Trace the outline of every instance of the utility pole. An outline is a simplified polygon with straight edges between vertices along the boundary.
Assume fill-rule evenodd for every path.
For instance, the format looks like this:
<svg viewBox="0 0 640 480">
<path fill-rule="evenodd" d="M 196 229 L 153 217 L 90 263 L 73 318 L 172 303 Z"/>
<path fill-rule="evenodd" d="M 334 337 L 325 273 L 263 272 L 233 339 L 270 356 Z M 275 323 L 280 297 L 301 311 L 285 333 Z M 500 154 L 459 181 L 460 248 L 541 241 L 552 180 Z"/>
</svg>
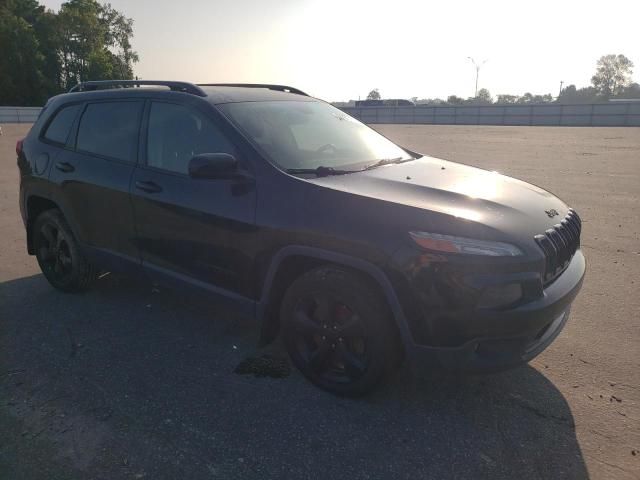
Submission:
<svg viewBox="0 0 640 480">
<path fill-rule="evenodd" d="M 480 68 L 489 60 L 486 59 L 482 61 L 482 62 L 478 64 L 472 57 L 466 57 L 473 63 L 476 70 L 475 87 L 475 91 L 474 98 L 477 98 L 478 88 L 478 81 Z"/>
<path fill-rule="evenodd" d="M 560 97 L 562 93 L 562 88 L 564 83 L 565 82 L 561 80 L 560 82 L 560 86 L 558 98 Z"/>
</svg>

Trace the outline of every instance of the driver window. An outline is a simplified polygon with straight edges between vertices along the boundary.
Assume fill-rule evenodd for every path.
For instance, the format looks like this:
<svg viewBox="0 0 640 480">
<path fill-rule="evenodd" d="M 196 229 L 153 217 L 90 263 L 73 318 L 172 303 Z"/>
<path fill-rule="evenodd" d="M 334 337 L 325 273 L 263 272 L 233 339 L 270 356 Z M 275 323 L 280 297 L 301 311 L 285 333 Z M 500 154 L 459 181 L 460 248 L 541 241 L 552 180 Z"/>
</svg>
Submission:
<svg viewBox="0 0 640 480">
<path fill-rule="evenodd" d="M 235 154 L 233 147 L 211 120 L 196 111 L 181 105 L 157 102 L 153 102 L 150 110 L 147 143 L 147 165 L 178 173 L 187 174 L 189 162 L 193 156 L 202 153 L 224 153 Z"/>
</svg>

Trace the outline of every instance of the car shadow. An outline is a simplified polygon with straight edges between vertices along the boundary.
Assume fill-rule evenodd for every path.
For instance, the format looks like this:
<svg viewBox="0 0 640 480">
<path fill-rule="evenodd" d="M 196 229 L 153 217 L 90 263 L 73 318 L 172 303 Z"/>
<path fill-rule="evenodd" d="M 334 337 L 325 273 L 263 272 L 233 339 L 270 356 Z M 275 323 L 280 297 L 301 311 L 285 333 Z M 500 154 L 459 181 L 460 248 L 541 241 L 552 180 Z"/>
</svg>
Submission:
<svg viewBox="0 0 640 480">
<path fill-rule="evenodd" d="M 171 292 L 148 284 L 114 276 L 103 277 L 92 291 L 78 295 L 63 294 L 52 289 L 40 274 L 0 284 L 0 465 L 8 478 L 67 477 L 118 478 L 350 478 L 588 478 L 588 474 L 576 437 L 572 413 L 563 395 L 541 372 L 529 366 L 496 375 L 460 377 L 431 372 L 419 379 L 405 368 L 373 394 L 357 400 L 334 397 L 311 386 L 297 372 L 280 379 L 236 375 L 233 371 L 239 362 L 256 352 L 257 328 L 252 322 L 210 303 L 204 296 Z"/>
</svg>

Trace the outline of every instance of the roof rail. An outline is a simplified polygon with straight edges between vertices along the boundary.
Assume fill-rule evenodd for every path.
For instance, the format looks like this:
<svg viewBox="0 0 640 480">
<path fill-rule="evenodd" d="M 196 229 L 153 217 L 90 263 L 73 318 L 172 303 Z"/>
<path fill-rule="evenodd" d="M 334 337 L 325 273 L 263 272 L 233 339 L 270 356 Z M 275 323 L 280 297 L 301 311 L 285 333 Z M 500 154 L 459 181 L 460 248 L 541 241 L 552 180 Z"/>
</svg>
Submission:
<svg viewBox="0 0 640 480">
<path fill-rule="evenodd" d="M 310 96 L 302 91 L 294 87 L 284 85 L 270 84 L 255 84 L 233 83 L 212 83 L 210 84 L 196 84 L 199 86 L 221 86 L 232 87 L 255 88 L 262 88 L 306 96 Z"/>
<path fill-rule="evenodd" d="M 171 81 L 141 80 L 103 80 L 101 81 L 88 81 L 79 83 L 70 89 L 68 93 L 77 92 L 90 91 L 128 87 L 139 87 L 145 85 L 150 85 L 165 86 L 172 90 L 196 95 L 204 97 L 207 96 L 203 90 L 197 86 L 189 82 Z"/>
</svg>

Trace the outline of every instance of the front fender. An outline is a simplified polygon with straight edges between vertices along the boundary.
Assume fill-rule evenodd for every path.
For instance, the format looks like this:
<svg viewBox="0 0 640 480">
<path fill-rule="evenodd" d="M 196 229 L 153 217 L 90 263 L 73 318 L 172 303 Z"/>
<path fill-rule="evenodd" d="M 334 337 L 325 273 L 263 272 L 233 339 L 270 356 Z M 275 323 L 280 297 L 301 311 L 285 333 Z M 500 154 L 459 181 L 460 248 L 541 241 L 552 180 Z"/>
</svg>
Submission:
<svg viewBox="0 0 640 480">
<path fill-rule="evenodd" d="M 344 266 L 363 273 L 373 279 L 384 294 L 397 326 L 403 343 L 405 347 L 411 347 L 413 343 L 405 315 L 393 287 L 386 275 L 379 267 L 372 263 L 362 259 L 339 253 L 313 247 L 297 245 L 291 245 L 282 248 L 273 256 L 266 275 L 259 300 L 256 305 L 256 318 L 261 325 L 265 320 L 271 292 L 279 268 L 286 259 L 292 257 L 303 257 Z"/>
</svg>

